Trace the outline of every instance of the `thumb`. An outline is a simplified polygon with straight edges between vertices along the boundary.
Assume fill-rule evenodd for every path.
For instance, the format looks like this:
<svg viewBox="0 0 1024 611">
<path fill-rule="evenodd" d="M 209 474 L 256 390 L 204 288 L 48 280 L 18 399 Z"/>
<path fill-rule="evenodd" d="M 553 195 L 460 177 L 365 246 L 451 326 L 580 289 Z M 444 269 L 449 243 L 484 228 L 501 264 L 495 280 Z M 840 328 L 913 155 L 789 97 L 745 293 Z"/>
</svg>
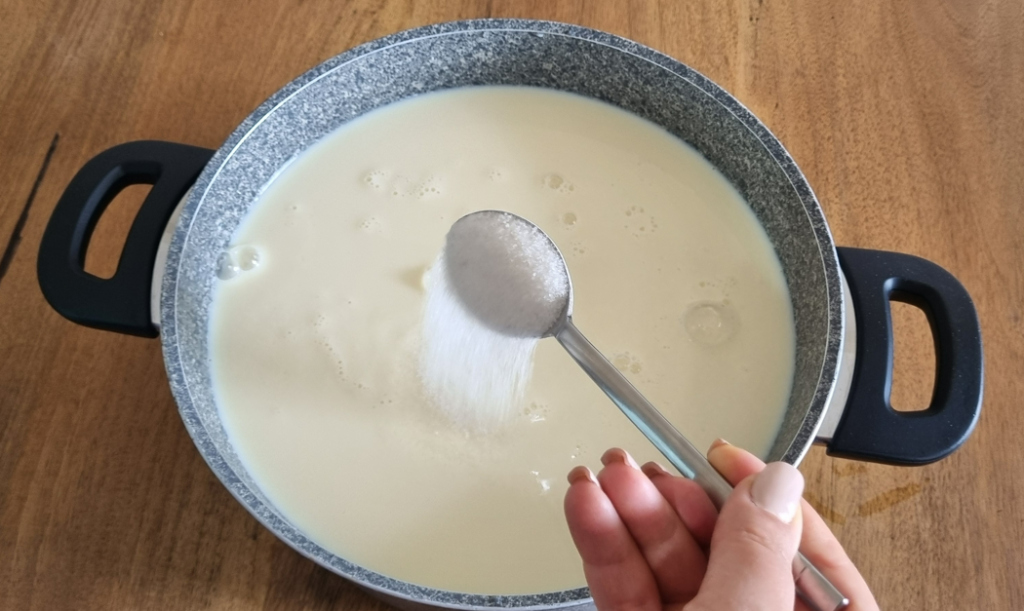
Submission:
<svg viewBox="0 0 1024 611">
<path fill-rule="evenodd" d="M 791 564 L 797 552 L 802 531 L 801 499 L 804 483 L 803 477 L 796 468 L 786 463 L 771 463 L 762 471 L 743 480 L 734 490 L 722 508 L 711 542 L 707 572 L 697 597 L 691 603 L 694 609 L 738 610 L 755 609 L 793 611 L 795 599 L 795 589 Z"/>
</svg>

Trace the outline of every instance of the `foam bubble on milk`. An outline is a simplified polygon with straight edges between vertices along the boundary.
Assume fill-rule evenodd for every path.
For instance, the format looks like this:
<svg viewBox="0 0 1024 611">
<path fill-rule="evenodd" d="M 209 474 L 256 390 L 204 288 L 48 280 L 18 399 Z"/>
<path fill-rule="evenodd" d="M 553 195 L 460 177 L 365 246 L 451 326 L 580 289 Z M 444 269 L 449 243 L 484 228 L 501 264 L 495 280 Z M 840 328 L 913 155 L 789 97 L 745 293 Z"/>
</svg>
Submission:
<svg viewBox="0 0 1024 611">
<path fill-rule="evenodd" d="M 569 282 L 563 261 L 546 236 L 534 226 L 506 213 L 485 213 L 465 216 L 452 227 L 445 248 L 431 272 L 424 319 L 420 371 L 424 386 L 432 400 L 451 420 L 470 430 L 492 430 L 518 411 L 531 379 L 534 353 L 538 340 L 553 327 L 568 305 Z"/>
<path fill-rule="evenodd" d="M 687 333 L 694 342 L 707 346 L 715 346 L 727 343 L 735 334 L 739 326 L 739 319 L 729 301 L 702 301 L 691 304 L 686 310 L 683 316 L 683 323 Z"/>
<path fill-rule="evenodd" d="M 369 172 L 363 176 L 363 182 L 373 190 L 388 193 L 392 196 L 398 198 L 415 197 L 419 199 L 427 199 L 439 196 L 444 192 L 443 186 L 439 177 L 432 174 L 417 182 L 405 176 L 378 169 Z"/>
<path fill-rule="evenodd" d="M 575 185 L 558 174 L 552 173 L 542 177 L 541 182 L 547 188 L 562 194 L 572 194 L 575 190 Z"/>
<path fill-rule="evenodd" d="M 251 246 L 245 245 L 239 245 L 231 248 L 221 254 L 218 260 L 218 269 L 217 276 L 222 280 L 229 280 L 244 272 L 252 270 L 260 265 L 261 260 L 260 251 Z"/>
</svg>

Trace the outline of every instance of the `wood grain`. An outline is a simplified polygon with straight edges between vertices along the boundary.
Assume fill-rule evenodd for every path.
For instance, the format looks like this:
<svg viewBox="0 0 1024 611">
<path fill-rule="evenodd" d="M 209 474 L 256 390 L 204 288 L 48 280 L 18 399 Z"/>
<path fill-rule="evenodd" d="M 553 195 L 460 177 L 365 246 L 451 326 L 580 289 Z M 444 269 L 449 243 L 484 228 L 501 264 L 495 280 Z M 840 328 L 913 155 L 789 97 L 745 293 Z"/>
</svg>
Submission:
<svg viewBox="0 0 1024 611">
<path fill-rule="evenodd" d="M 35 255 L 48 214 L 75 171 L 92 155 L 119 142 L 152 137 L 214 147 L 263 99 L 306 69 L 355 45 L 405 28 L 452 19 L 507 15 L 574 22 L 635 39 L 688 63 L 732 92 L 781 137 L 816 190 L 839 244 L 912 252 L 945 266 L 968 287 L 980 312 L 987 360 L 985 408 L 976 432 L 962 450 L 938 464 L 912 469 L 850 463 L 813 450 L 803 465 L 810 499 L 821 509 L 887 609 L 1009 609 L 1024 606 L 1024 477 L 1023 426 L 1018 407 L 1024 392 L 1024 140 L 1024 4 L 1010 0 L 959 0 L 899 3 L 732 0 L 727 2 L 442 0 L 404 1 L 46 0 L 0 0 L 0 250 L 12 253 L 0 293 L 0 609 L 377 609 L 383 605 L 294 553 L 255 522 L 215 480 L 184 432 L 167 386 L 159 343 L 76 327 L 48 309 L 35 282 Z M 920 345 L 928 333 L 901 307 L 897 351 L 898 401 L 910 405 L 927 391 L 935 357 Z M 10 245 L 55 134 L 61 136 L 20 231 L 20 243 Z M 129 214 L 107 221 L 123 232 Z"/>
</svg>

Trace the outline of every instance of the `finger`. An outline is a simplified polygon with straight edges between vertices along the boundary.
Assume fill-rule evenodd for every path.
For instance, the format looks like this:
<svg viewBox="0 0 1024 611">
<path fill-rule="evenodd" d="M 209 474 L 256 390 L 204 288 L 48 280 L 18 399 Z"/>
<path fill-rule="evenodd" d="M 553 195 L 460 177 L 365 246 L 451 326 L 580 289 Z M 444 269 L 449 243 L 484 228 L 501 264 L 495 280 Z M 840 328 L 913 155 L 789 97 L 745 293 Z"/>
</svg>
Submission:
<svg viewBox="0 0 1024 611">
<path fill-rule="evenodd" d="M 802 501 L 803 531 L 799 550 L 845 595 L 851 600 L 850 611 L 871 611 L 879 609 L 872 593 L 862 576 L 830 529 L 821 517 L 806 501 Z M 754 455 L 719 439 L 711 447 L 708 453 L 709 462 L 729 481 L 738 481 L 764 468 L 764 463 Z"/>
<path fill-rule="evenodd" d="M 694 481 L 670 473 L 656 462 L 647 462 L 641 469 L 673 508 L 695 540 L 705 552 L 708 550 L 718 513 L 710 499 L 700 486 Z"/>
<path fill-rule="evenodd" d="M 776 461 L 759 473 L 749 477 L 738 484 L 722 508 L 712 540 L 708 568 L 699 594 L 691 604 L 696 609 L 794 609 L 795 589 L 792 574 L 792 562 L 799 544 L 802 524 L 800 512 L 803 477 L 794 466 Z"/>
<path fill-rule="evenodd" d="M 584 573 L 597 608 L 606 610 L 627 609 L 634 611 L 660 611 L 662 607 L 656 581 L 644 557 L 593 473 L 585 467 L 576 467 L 569 474 L 570 485 L 564 501 L 564 508 L 571 535 L 583 562 Z"/>
<path fill-rule="evenodd" d="M 706 556 L 676 512 L 656 487 L 626 452 L 618 448 L 611 448 L 601 458 L 604 467 L 598 476 L 601 487 L 612 503 L 649 566 L 658 586 L 663 603 L 686 603 L 695 596 L 703 579 L 706 566 Z"/>
<path fill-rule="evenodd" d="M 757 457 L 750 453 L 719 438 L 711 445 L 707 455 L 708 460 L 722 476 L 734 486 L 751 475 L 758 473 L 765 468 L 765 463 Z"/>
<path fill-rule="evenodd" d="M 707 455 L 708 460 L 730 484 L 734 485 L 752 475 L 758 473 L 764 469 L 765 463 L 757 457 L 741 448 L 731 445 L 723 439 L 718 439 L 711 445 Z M 806 522 L 807 516 L 806 511 L 814 511 L 802 500 L 802 517 Z M 800 611 L 811 611 L 803 602 L 798 600 L 795 608 Z M 802 533 L 801 546 L 803 545 L 803 535 Z"/>
</svg>

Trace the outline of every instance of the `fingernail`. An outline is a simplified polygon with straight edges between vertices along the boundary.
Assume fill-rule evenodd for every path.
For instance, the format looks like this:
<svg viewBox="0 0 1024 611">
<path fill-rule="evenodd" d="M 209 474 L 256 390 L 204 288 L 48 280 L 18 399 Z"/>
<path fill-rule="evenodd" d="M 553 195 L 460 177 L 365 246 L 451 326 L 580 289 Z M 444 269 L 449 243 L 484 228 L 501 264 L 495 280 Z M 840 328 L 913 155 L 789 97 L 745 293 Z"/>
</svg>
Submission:
<svg viewBox="0 0 1024 611">
<path fill-rule="evenodd" d="M 588 480 L 593 483 L 600 485 L 594 473 L 590 469 L 585 466 L 577 466 L 570 471 L 567 478 L 570 484 L 571 485 L 580 482 Z"/>
<path fill-rule="evenodd" d="M 626 452 L 619 448 L 610 448 L 601 458 L 601 462 L 606 466 L 615 463 L 621 463 L 639 470 L 639 467 L 633 458 Z"/>
<path fill-rule="evenodd" d="M 769 464 L 756 477 L 751 488 L 751 497 L 754 503 L 774 515 L 786 524 L 792 522 L 800 505 L 800 501 L 804 485 L 804 479 L 801 473 L 793 466 L 782 462 L 774 462 Z"/>
<path fill-rule="evenodd" d="M 665 468 L 656 462 L 650 461 L 652 462 L 645 463 L 641 468 L 644 474 L 651 478 L 667 475 L 671 475 Z"/>
<path fill-rule="evenodd" d="M 711 445 L 707 453 L 709 453 L 719 447 L 726 445 L 732 445 L 729 442 L 721 438 L 717 438 Z"/>
</svg>

